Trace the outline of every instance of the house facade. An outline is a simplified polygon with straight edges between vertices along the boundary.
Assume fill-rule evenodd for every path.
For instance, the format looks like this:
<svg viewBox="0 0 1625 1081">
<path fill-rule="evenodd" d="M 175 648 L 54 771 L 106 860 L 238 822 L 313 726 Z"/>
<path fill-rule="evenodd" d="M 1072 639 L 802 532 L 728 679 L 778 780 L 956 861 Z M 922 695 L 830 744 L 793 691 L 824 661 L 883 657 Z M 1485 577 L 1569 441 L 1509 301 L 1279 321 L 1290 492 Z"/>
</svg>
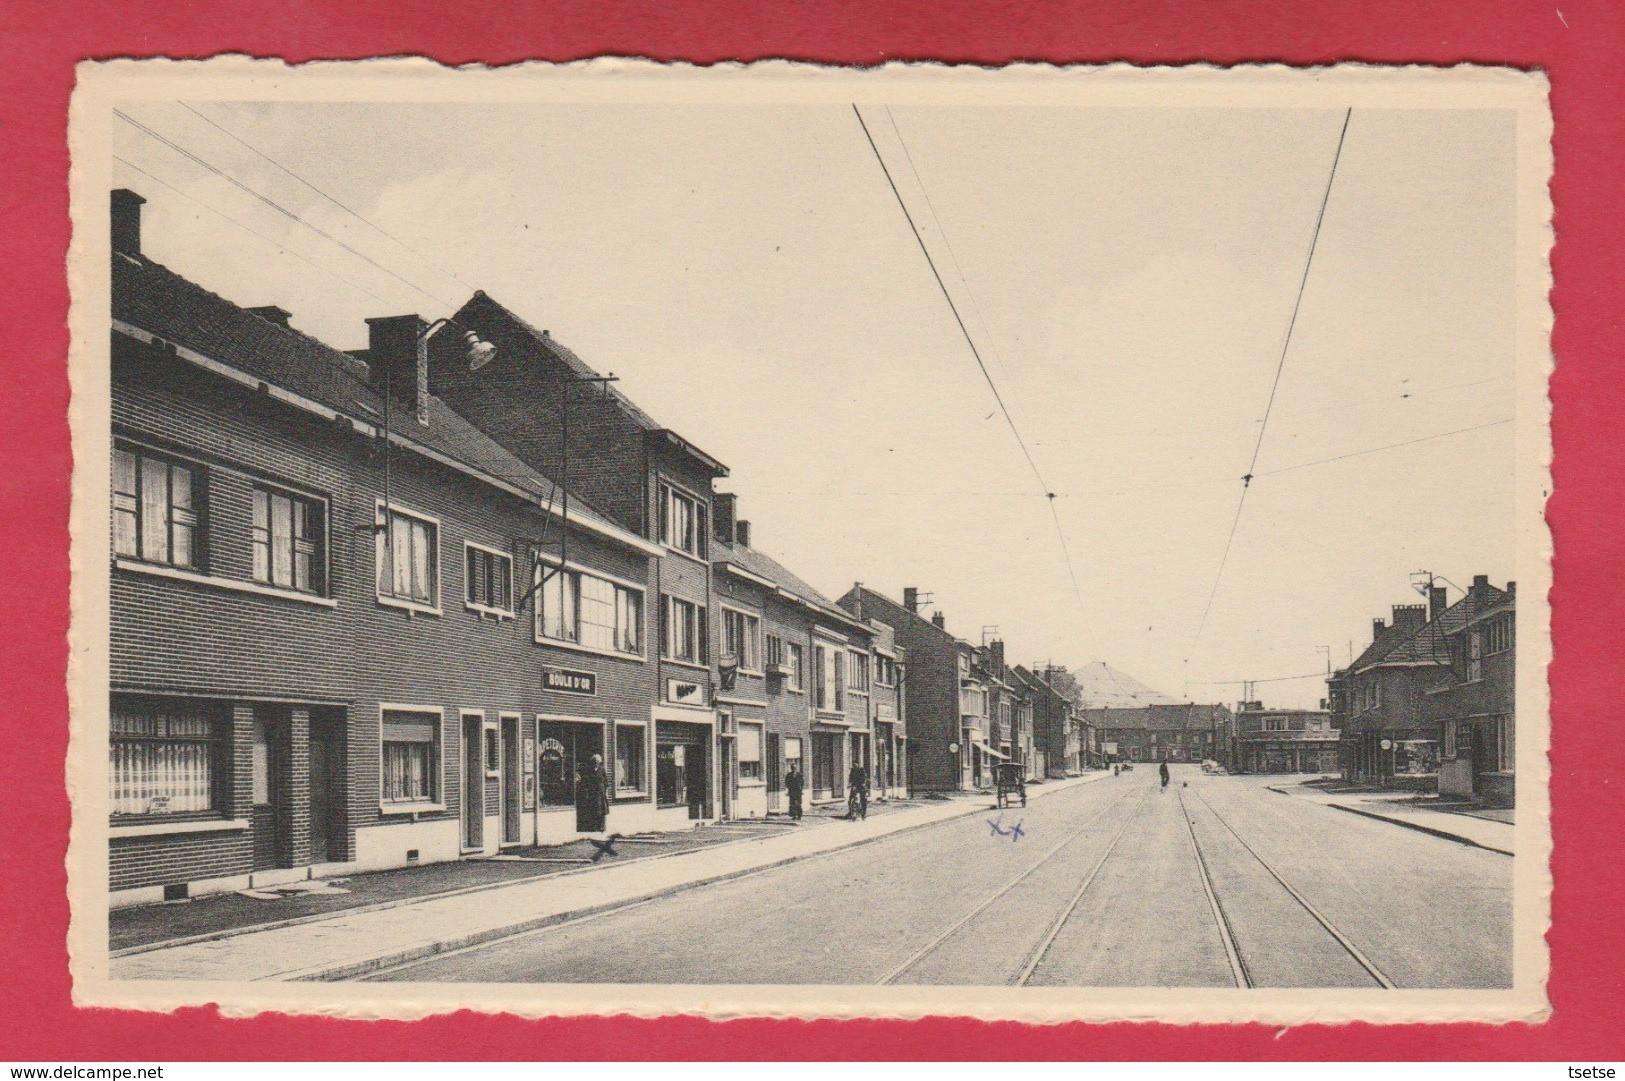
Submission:
<svg viewBox="0 0 1625 1081">
<path fill-rule="evenodd" d="M 1336 773 L 1339 767 L 1340 732 L 1333 726 L 1331 713 L 1324 710 L 1266 709 L 1260 701 L 1239 702 L 1231 722 L 1231 740 L 1227 765 L 1237 773 Z"/>
<path fill-rule="evenodd" d="M 1098 751 L 1106 763 L 1198 762 L 1223 756 L 1231 721 L 1231 711 L 1222 704 L 1154 704 L 1138 707 L 1112 707 L 1083 710 L 1084 721 L 1090 726 Z"/>
<path fill-rule="evenodd" d="M 648 614 L 663 549 L 564 493 L 428 391 L 429 328 L 413 315 L 373 321 L 368 349 L 347 355 L 298 332 L 282 309 L 240 307 L 155 264 L 140 252 L 140 196 L 113 193 L 109 886 L 118 904 L 323 874 L 457 859 L 574 832 L 573 771 L 600 753 L 616 772 L 612 817 L 623 830 L 657 828 L 668 818 L 649 783 L 656 679 Z"/>
<path fill-rule="evenodd" d="M 1463 618 L 1443 632 L 1449 669 L 1441 683 L 1426 692 L 1426 712 L 1440 730 L 1439 795 L 1479 801 L 1492 806 L 1511 807 L 1515 804 L 1516 638 L 1516 585 L 1510 581 L 1504 591 L 1489 585 L 1487 576 L 1476 576 L 1465 600 Z"/>
</svg>

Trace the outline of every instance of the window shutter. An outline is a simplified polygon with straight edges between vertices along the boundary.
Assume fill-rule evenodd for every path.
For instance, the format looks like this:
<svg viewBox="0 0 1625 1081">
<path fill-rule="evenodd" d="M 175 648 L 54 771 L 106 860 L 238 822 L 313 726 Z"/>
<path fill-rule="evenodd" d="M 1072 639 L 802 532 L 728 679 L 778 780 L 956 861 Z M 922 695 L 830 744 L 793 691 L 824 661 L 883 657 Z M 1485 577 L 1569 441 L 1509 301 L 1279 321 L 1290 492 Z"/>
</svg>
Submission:
<svg viewBox="0 0 1625 1081">
<path fill-rule="evenodd" d="M 439 736 L 440 718 L 432 713 L 392 713 L 384 714 L 383 725 L 383 741 L 388 742 L 436 743 Z"/>
</svg>

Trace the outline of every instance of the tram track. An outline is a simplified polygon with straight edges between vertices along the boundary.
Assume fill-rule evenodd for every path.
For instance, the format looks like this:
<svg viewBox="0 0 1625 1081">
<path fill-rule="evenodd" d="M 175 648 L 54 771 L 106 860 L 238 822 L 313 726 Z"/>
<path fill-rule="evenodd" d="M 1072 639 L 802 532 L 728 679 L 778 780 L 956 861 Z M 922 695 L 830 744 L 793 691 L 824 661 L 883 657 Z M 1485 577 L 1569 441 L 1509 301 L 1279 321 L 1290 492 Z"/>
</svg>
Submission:
<svg viewBox="0 0 1625 1081">
<path fill-rule="evenodd" d="M 1133 809 L 1126 815 L 1104 850 L 1040 945 L 1035 948 L 1016 983 L 1024 983 L 1038 963 L 1123 835 L 1149 794 L 1150 789 L 1140 790 L 1137 796 L 1125 795 L 1099 809 L 1080 826 L 1054 845 L 1030 866 L 988 895 L 972 909 L 965 913 L 875 982 L 881 986 L 893 984 L 948 942 L 967 925 L 1030 878 L 1091 829 L 1111 811 L 1133 800 Z"/>
<path fill-rule="evenodd" d="M 1380 988 L 1392 990 L 1396 985 L 1353 941 L 1280 874 L 1212 805 L 1198 790 L 1189 791 L 1219 826 L 1295 901 Z M 1182 816 L 1185 818 L 1193 852 L 1214 919 L 1238 988 L 1256 987 L 1253 974 L 1246 960 L 1246 952 L 1224 907 L 1215 884 L 1183 788 L 1180 794 Z"/>
</svg>

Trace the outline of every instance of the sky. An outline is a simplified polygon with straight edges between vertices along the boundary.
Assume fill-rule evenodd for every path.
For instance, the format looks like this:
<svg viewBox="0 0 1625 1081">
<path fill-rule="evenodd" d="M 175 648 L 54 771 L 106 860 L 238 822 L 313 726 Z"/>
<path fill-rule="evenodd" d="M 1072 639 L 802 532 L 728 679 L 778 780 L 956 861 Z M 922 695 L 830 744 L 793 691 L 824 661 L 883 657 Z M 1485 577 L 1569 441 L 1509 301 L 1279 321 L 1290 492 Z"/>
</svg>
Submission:
<svg viewBox="0 0 1625 1081">
<path fill-rule="evenodd" d="M 567 344 L 661 422 L 726 463 L 755 544 L 834 597 L 857 581 L 895 597 L 916 585 L 969 641 L 996 627 L 1013 661 L 1075 665 L 1101 660 L 1176 698 L 1236 702 L 1244 680 L 1306 675 L 1349 660 L 1393 605 L 1418 602 L 1410 576 L 1427 569 L 1455 584 L 1513 579 L 1514 117 L 1508 110 L 1354 110 L 1327 197 L 1342 110 L 864 105 L 863 117 L 1038 472 L 1028 464 L 850 106 L 550 105 L 141 101 L 120 108 L 152 133 L 115 120 L 113 178 L 148 198 L 143 243 L 149 256 L 239 304 L 285 307 L 296 327 L 342 349 L 365 345 L 368 316 L 450 314 L 477 287 Z M 1313 706 L 1325 693 L 1316 678 L 1258 685 L 1268 705 Z M 1307 280 L 1304 267 L 1323 196 L 1327 205 Z M 1256 444 L 1259 454 L 1241 517 L 1236 506 Z M 1282 364 L 1283 344 L 1301 283 L 1304 298 Z"/>
</svg>

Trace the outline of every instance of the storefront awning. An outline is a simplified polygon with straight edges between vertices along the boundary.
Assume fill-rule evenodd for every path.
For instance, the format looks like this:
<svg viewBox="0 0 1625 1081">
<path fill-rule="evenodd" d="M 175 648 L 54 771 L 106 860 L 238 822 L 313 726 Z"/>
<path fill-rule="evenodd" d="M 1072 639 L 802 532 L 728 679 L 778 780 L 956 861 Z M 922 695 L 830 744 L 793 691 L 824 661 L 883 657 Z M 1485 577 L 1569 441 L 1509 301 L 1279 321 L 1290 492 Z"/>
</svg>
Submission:
<svg viewBox="0 0 1625 1081">
<path fill-rule="evenodd" d="M 987 743 L 978 740 L 973 742 L 973 745 L 992 757 L 1002 761 L 1009 761 L 1008 756 L 994 749 Z"/>
</svg>

